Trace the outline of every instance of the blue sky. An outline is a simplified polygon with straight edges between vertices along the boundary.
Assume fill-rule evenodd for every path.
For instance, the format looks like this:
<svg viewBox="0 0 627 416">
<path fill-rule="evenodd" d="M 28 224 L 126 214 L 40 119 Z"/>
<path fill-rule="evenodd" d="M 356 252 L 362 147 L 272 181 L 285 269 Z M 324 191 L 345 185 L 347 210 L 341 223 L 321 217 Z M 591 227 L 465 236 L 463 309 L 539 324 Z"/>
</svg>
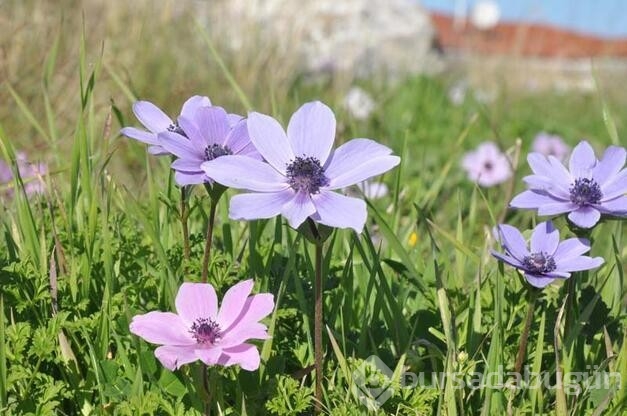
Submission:
<svg viewBox="0 0 627 416">
<path fill-rule="evenodd" d="M 581 32 L 607 37 L 627 37 L 627 0 L 495 0 L 501 9 L 502 20 L 548 23 L 557 26 Z M 417 0 L 427 9 L 452 13 L 457 2 L 466 3 L 469 8 L 479 0 Z"/>
</svg>

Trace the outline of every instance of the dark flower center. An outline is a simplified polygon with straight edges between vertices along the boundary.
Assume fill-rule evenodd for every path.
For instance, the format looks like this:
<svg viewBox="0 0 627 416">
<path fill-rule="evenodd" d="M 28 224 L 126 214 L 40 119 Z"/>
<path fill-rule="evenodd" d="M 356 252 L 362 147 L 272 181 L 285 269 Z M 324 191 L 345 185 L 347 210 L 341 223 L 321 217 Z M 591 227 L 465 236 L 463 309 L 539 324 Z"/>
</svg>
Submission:
<svg viewBox="0 0 627 416">
<path fill-rule="evenodd" d="M 488 161 L 487 160 L 484 164 L 484 169 L 487 171 L 491 171 L 493 169 L 493 165 L 492 162 Z"/>
<path fill-rule="evenodd" d="M 178 122 L 174 122 L 168 126 L 167 131 L 171 132 L 187 137 L 186 133 L 183 130 L 179 125 Z"/>
<path fill-rule="evenodd" d="M 546 254 L 548 253 L 540 252 L 538 253 L 533 253 L 523 259 L 523 264 L 528 271 L 534 273 L 540 274 L 552 272 L 556 269 L 556 264 L 553 256 Z"/>
<path fill-rule="evenodd" d="M 217 144 L 213 144 L 206 147 L 205 152 L 205 160 L 210 161 L 222 156 L 233 154 L 231 150 L 228 146 L 224 146 Z"/>
<path fill-rule="evenodd" d="M 287 167 L 286 172 L 289 185 L 296 191 L 303 191 L 312 194 L 318 193 L 320 187 L 325 186 L 329 184 L 329 179 L 325 176 L 325 172 L 318 159 L 313 157 L 307 157 L 303 156 L 297 156 Z"/>
<path fill-rule="evenodd" d="M 219 325 L 211 319 L 203 318 L 198 318 L 194 323 L 189 331 L 192 335 L 195 340 L 200 344 L 214 344 L 216 340 L 220 339 L 222 335 Z"/>
<path fill-rule="evenodd" d="M 570 191 L 570 201 L 580 206 L 599 203 L 603 195 L 602 194 L 601 189 L 598 183 L 592 179 L 586 178 L 577 178 L 568 191 Z"/>
</svg>

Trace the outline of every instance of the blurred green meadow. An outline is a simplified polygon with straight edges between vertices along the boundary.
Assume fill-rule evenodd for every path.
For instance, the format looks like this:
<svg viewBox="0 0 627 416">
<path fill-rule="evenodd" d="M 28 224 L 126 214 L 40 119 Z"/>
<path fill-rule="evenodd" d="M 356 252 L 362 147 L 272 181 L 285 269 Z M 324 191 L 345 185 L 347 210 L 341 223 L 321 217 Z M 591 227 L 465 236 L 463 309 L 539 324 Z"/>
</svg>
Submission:
<svg viewBox="0 0 627 416">
<path fill-rule="evenodd" d="M 402 164 L 381 178 L 390 188 L 388 196 L 368 202 L 369 220 L 362 235 L 337 229 L 324 247 L 325 346 L 324 413 L 334 415 L 388 414 L 397 415 L 621 415 L 627 413 L 627 345 L 624 277 L 627 263 L 626 228 L 620 221 L 606 221 L 592 230 L 592 256 L 602 256 L 606 263 L 597 270 L 576 275 L 576 318 L 564 324 L 567 284 L 553 284 L 542 291 L 533 318 L 525 362 L 530 372 L 546 374 L 550 386 L 514 388 L 506 383 L 515 361 L 527 309 L 527 285 L 517 272 L 498 263 L 488 251 L 495 246 L 491 228 L 503 222 L 529 230 L 539 221 L 534 212 L 507 210 L 511 197 L 525 188 L 521 178 L 530 172 L 525 159 L 534 136 L 542 130 L 560 134 L 572 146 L 586 137 L 599 153 L 610 144 L 625 146 L 627 95 L 599 73 L 595 92 L 528 92 L 503 88 L 492 103 L 481 103 L 470 95 L 458 106 L 447 97 L 453 75 L 417 76 L 392 82 L 381 79 L 356 80 L 347 74 L 310 79 L 295 71 L 295 62 L 267 45 L 250 44 L 245 52 L 234 54 L 223 48 L 210 27 L 175 1 L 8 1 L 0 2 L 0 158 L 11 164 L 19 150 L 48 165 L 44 193 L 27 197 L 20 178 L 2 187 L 0 264 L 0 415 L 203 415 L 203 393 L 197 389 L 202 367 L 194 363 L 174 372 L 163 369 L 154 356 L 154 347 L 128 332 L 131 316 L 153 310 L 173 310 L 176 291 L 183 281 L 199 281 L 209 205 L 204 188 L 193 189 L 189 219 L 191 257 L 184 258 L 179 188 L 174 184 L 169 158 L 150 156 L 142 144 L 118 135 L 122 126 L 139 126 L 130 108 L 137 99 L 149 100 L 174 117 L 187 97 L 199 93 L 235 113 L 265 112 L 284 122 L 302 103 L 320 98 L 334 110 L 339 124 L 336 145 L 354 137 L 370 137 L 392 148 Z M 215 367 L 209 379 L 213 415 L 305 415 L 313 413 L 313 249 L 281 218 L 247 223 L 228 219 L 228 198 L 221 198 L 208 277 L 220 296 L 235 283 L 252 276 L 256 292 L 273 292 L 277 306 L 267 323 L 273 338 L 259 344 L 263 364 L 257 372 Z M 460 166 L 462 155 L 484 140 L 494 140 L 513 157 L 515 174 L 509 182 L 486 190 L 469 181 Z M 368 120 L 353 119 L 341 103 L 351 85 L 359 85 L 373 96 L 377 108 Z M 356 375 L 365 373 L 389 388 L 390 396 L 377 408 L 365 405 Z M 390 368 L 392 375 L 367 363 L 375 355 Z M 563 238 L 572 236 L 563 217 L 555 220 Z M 402 374 L 424 375 L 419 385 L 408 385 Z M 559 385 L 559 373 L 579 374 L 579 378 Z M 485 382 L 483 388 L 459 382 L 474 377 Z M 619 374 L 599 388 L 592 381 Z M 486 380 L 489 374 L 501 376 L 501 384 Z M 439 372 L 456 375 L 439 379 Z"/>
</svg>

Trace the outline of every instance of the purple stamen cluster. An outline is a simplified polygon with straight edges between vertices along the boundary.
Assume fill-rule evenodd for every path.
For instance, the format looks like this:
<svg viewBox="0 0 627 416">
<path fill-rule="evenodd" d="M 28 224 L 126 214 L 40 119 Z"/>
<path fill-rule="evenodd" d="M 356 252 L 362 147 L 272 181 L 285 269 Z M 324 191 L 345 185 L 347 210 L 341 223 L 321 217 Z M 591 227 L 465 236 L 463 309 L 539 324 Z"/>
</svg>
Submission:
<svg viewBox="0 0 627 416">
<path fill-rule="evenodd" d="M 577 178 L 569 189 L 571 202 L 580 206 L 592 204 L 598 204 L 601 200 L 603 196 L 600 185 L 593 179 L 585 178 Z"/>
<path fill-rule="evenodd" d="M 536 253 L 532 253 L 529 255 L 524 257 L 522 263 L 530 272 L 535 273 L 548 273 L 554 271 L 556 268 L 556 264 L 553 256 L 549 255 L 544 252 L 540 252 Z"/>
<path fill-rule="evenodd" d="M 189 331 L 192 335 L 195 340 L 200 344 L 214 344 L 216 340 L 220 339 L 222 335 L 219 325 L 211 319 L 205 318 L 198 318 L 194 323 Z"/>
<path fill-rule="evenodd" d="M 212 144 L 207 146 L 204 152 L 206 161 L 210 161 L 222 156 L 229 155 L 233 154 L 231 150 L 228 146 L 224 146 L 219 144 Z"/>
<path fill-rule="evenodd" d="M 311 194 L 315 194 L 319 192 L 320 187 L 327 186 L 329 183 L 329 179 L 325 176 L 325 172 L 319 160 L 314 157 L 297 156 L 286 168 L 286 177 L 287 175 L 289 185 L 296 191 L 302 191 Z"/>
<path fill-rule="evenodd" d="M 167 131 L 171 132 L 187 137 L 187 136 L 183 129 L 179 126 L 178 122 L 174 121 L 176 122 L 174 122 L 168 126 Z"/>
</svg>

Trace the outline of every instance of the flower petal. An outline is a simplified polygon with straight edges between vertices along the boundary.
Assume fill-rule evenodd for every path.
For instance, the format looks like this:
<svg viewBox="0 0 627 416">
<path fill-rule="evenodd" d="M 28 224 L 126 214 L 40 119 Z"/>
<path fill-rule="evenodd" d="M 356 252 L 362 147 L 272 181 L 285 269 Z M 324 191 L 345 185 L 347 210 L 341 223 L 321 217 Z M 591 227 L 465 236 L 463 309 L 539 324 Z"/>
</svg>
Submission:
<svg viewBox="0 0 627 416">
<path fill-rule="evenodd" d="M 260 356 L 256 346 L 249 344 L 242 344 L 222 351 L 224 352 L 217 363 L 226 367 L 233 365 L 239 365 L 243 370 L 250 371 L 254 371 L 258 369 L 260 365 Z"/>
<path fill-rule="evenodd" d="M 530 253 L 546 253 L 550 255 L 553 255 L 557 248 L 559 243 L 559 232 L 553 225 L 552 221 L 547 221 L 539 224 L 535 227 L 531 236 L 530 245 Z"/>
<path fill-rule="evenodd" d="M 500 260 L 518 269 L 524 269 L 524 265 L 518 260 L 513 257 L 491 250 L 491 254 L 499 260 Z"/>
<path fill-rule="evenodd" d="M 592 172 L 592 176 L 601 187 L 607 182 L 612 180 L 614 176 L 618 174 L 620 170 L 624 167 L 627 156 L 627 152 L 623 147 L 615 146 L 609 146 L 606 150 L 602 158 L 598 163 Z"/>
<path fill-rule="evenodd" d="M 205 150 L 209 144 L 208 140 L 206 137 L 206 133 L 201 132 L 200 127 L 197 122 L 197 119 L 180 116 L 178 119 L 179 126 L 183 131 L 191 143 L 191 147 L 195 153 L 196 157 L 204 159 Z"/>
<path fill-rule="evenodd" d="M 248 117 L 248 130 L 251 140 L 263 158 L 282 174 L 286 174 L 286 167 L 295 157 L 285 132 L 279 123 L 272 117 L 256 112 L 251 112 Z"/>
<path fill-rule="evenodd" d="M 248 129 L 246 120 L 241 120 L 231 129 L 226 138 L 224 145 L 229 147 L 233 154 L 237 154 L 241 152 L 244 148 L 251 144 L 250 138 L 248 133 Z"/>
<path fill-rule="evenodd" d="M 227 329 L 239 315 L 245 305 L 246 301 L 252 290 L 254 283 L 252 279 L 249 279 L 238 283 L 228 289 L 223 298 L 217 317 L 217 321 L 221 328 Z"/>
<path fill-rule="evenodd" d="M 290 188 L 281 192 L 263 193 L 253 193 L 241 194 L 233 196 L 230 201 L 229 212 L 229 218 L 236 220 L 244 220 L 265 219 L 274 217 L 280 214 L 283 206 L 289 202 L 294 197 L 294 193 Z"/>
<path fill-rule="evenodd" d="M 513 198 L 509 205 L 514 208 L 531 209 L 536 209 L 546 204 L 551 204 L 563 202 L 546 194 L 538 192 L 531 190 L 526 190 L 519 194 Z"/>
<path fill-rule="evenodd" d="M 581 238 L 572 238 L 565 240 L 559 244 L 557 249 L 553 255 L 556 262 L 564 262 L 582 255 L 590 250 L 590 245 L 589 240 Z"/>
<path fill-rule="evenodd" d="M 156 357 L 161 363 L 165 367 L 170 370 L 173 371 L 179 368 L 183 365 L 196 361 L 198 359 L 195 353 L 194 346 L 180 346 L 166 345 L 157 348 L 154 353 Z"/>
<path fill-rule="evenodd" d="M 234 126 L 244 119 L 244 117 L 238 114 L 229 113 L 227 116 L 229 124 L 229 125 L 233 127 Z"/>
<path fill-rule="evenodd" d="M 183 320 L 176 314 L 169 312 L 152 311 L 148 313 L 134 316 L 129 326 L 130 332 L 141 337 L 148 342 L 156 344 L 177 345 L 192 345 L 197 343 L 189 333 L 189 328 Z"/>
<path fill-rule="evenodd" d="M 204 160 L 203 156 L 195 147 L 190 140 L 179 134 L 171 132 L 163 132 L 158 135 L 159 144 L 168 151 L 180 158 L 202 161 Z"/>
<path fill-rule="evenodd" d="M 535 175 L 540 176 L 549 177 L 553 176 L 553 170 L 551 165 L 548 160 L 544 155 L 540 153 L 535 152 L 528 154 L 527 159 L 528 163 Z"/>
<path fill-rule="evenodd" d="M 583 206 L 572 212 L 568 215 L 569 220 L 573 222 L 576 225 L 582 228 L 591 228 L 599 221 L 600 217 L 600 212 L 596 209 L 592 207 L 587 206 Z"/>
<path fill-rule="evenodd" d="M 537 288 L 543 288 L 545 287 L 556 280 L 556 278 L 547 277 L 542 275 L 536 275 L 528 273 L 525 273 L 524 276 L 528 283 L 533 286 Z"/>
<path fill-rule="evenodd" d="M 209 180 L 204 172 L 196 173 L 190 173 L 179 171 L 175 171 L 175 182 L 180 186 L 184 186 L 202 184 Z"/>
<path fill-rule="evenodd" d="M 602 204 L 596 206 L 601 212 L 606 214 L 618 216 L 622 216 L 627 215 L 627 196 L 622 196 L 617 198 L 607 201 L 602 202 Z"/>
<path fill-rule="evenodd" d="M 310 195 L 303 192 L 298 192 L 294 194 L 293 198 L 284 205 L 281 210 L 281 214 L 285 217 L 292 228 L 297 229 L 308 217 L 316 212 L 316 209 L 313 203 Z"/>
<path fill-rule="evenodd" d="M 526 241 L 520 231 L 514 227 L 506 224 L 499 224 L 497 227 L 501 245 L 506 251 L 519 261 L 522 262 L 524 258 L 530 254 L 529 250 L 528 250 Z"/>
<path fill-rule="evenodd" d="M 604 263 L 604 259 L 600 257 L 593 258 L 588 256 L 580 256 L 578 257 L 572 258 L 564 260 L 565 259 L 556 260 L 557 270 L 563 270 L 571 272 L 594 269 L 600 266 Z"/>
<path fill-rule="evenodd" d="M 274 296 L 269 293 L 263 293 L 248 297 L 237 317 L 228 328 L 223 328 L 223 332 L 227 333 L 231 331 L 239 331 L 251 324 L 256 323 L 271 313 L 274 308 Z"/>
<path fill-rule="evenodd" d="M 222 107 L 216 106 L 210 107 L 202 107 L 198 109 L 194 120 L 197 124 L 198 128 L 205 138 L 208 145 L 215 144 L 224 145 L 228 134 L 231 128 L 229 124 L 226 111 Z"/>
<path fill-rule="evenodd" d="M 400 158 L 396 156 L 391 156 L 392 150 L 389 148 L 369 139 L 353 139 L 336 149 L 330 156 L 325 165 L 325 173 L 330 181 L 328 189 L 337 189 L 355 184 L 363 181 L 371 177 L 384 173 L 400 163 Z"/>
<path fill-rule="evenodd" d="M 356 233 L 361 233 L 367 218 L 367 208 L 366 204 L 363 200 L 346 196 L 330 191 L 323 191 L 311 197 L 317 213 L 313 215 L 314 220 L 320 223 L 331 227 L 340 228 L 352 228 Z"/>
<path fill-rule="evenodd" d="M 543 216 L 556 215 L 576 210 L 578 207 L 577 205 L 571 202 L 559 202 L 555 203 L 545 204 L 539 207 L 538 208 L 538 215 Z"/>
<path fill-rule="evenodd" d="M 138 120 L 149 130 L 156 134 L 167 130 L 169 126 L 173 123 L 172 119 L 169 117 L 161 110 L 153 104 L 147 101 L 138 101 L 133 104 L 133 111 Z"/>
<path fill-rule="evenodd" d="M 573 149 L 569 163 L 569 169 L 571 174 L 574 178 L 583 177 L 587 177 L 595 166 L 597 161 L 594 151 L 590 144 L 586 141 L 582 141 Z"/>
<path fill-rule="evenodd" d="M 603 200 L 607 200 L 615 198 L 619 196 L 627 194 L 627 169 L 624 169 L 607 182 L 601 187 L 603 195 Z"/>
<path fill-rule="evenodd" d="M 148 153 L 152 155 L 159 156 L 167 155 L 171 155 L 172 154 L 159 145 L 155 145 L 153 146 L 149 146 L 148 149 Z"/>
<path fill-rule="evenodd" d="M 196 173 L 194 174 L 202 173 L 204 176 L 204 172 L 201 169 L 202 162 L 196 160 L 182 159 L 176 159 L 171 165 L 172 169 L 188 173 Z"/>
<path fill-rule="evenodd" d="M 237 189 L 244 189 L 252 191 L 267 192 L 276 192 L 284 190 L 289 186 L 285 177 L 281 175 L 267 163 L 242 155 L 228 155 L 219 157 L 213 160 L 202 163 L 201 168 L 210 178 L 225 186 Z"/>
<path fill-rule="evenodd" d="M 551 177 L 558 182 L 564 187 L 569 188 L 571 183 L 573 182 L 573 177 L 564 164 L 557 158 L 554 156 L 550 155 L 547 157 L 551 167 Z"/>
<path fill-rule="evenodd" d="M 211 366 L 219 363 L 220 358 L 223 354 L 222 348 L 219 346 L 212 346 L 208 348 L 199 348 L 195 350 L 195 356 L 207 365 Z"/>
<path fill-rule="evenodd" d="M 527 184 L 528 188 L 535 190 L 539 190 L 544 192 L 550 194 L 557 199 L 561 199 L 567 202 L 570 198 L 569 188 L 559 181 L 556 181 L 555 178 L 536 175 L 530 175 L 523 178 L 523 181 Z"/>
<path fill-rule="evenodd" d="M 126 127 L 120 130 L 120 134 L 147 144 L 154 145 L 158 145 L 159 143 L 156 134 L 152 133 L 132 127 Z"/>
<path fill-rule="evenodd" d="M 327 106 L 319 101 L 314 101 L 303 105 L 293 114 L 288 125 L 287 131 L 287 135 L 292 147 L 295 156 L 308 156 L 317 158 L 322 165 L 324 165 L 329 155 L 335 138 L 336 128 L 336 120 L 333 111 Z"/>
<path fill-rule="evenodd" d="M 264 340 L 271 338 L 268 334 L 266 325 L 256 322 L 250 323 L 250 322 L 243 325 L 239 325 L 224 333 L 223 337 L 220 341 L 220 347 L 226 348 L 240 344 L 252 339 Z"/>
<path fill-rule="evenodd" d="M 182 107 L 180 115 L 183 117 L 190 119 L 193 119 L 197 109 L 201 107 L 206 107 L 211 106 L 211 102 L 208 97 L 204 96 L 195 95 L 186 100 Z"/>
<path fill-rule="evenodd" d="M 209 319 L 214 319 L 217 315 L 217 295 L 212 285 L 207 283 L 195 283 L 185 282 L 180 287 L 175 300 L 176 309 L 180 317 L 187 322 L 191 324 L 196 320 L 200 318 Z"/>
</svg>

